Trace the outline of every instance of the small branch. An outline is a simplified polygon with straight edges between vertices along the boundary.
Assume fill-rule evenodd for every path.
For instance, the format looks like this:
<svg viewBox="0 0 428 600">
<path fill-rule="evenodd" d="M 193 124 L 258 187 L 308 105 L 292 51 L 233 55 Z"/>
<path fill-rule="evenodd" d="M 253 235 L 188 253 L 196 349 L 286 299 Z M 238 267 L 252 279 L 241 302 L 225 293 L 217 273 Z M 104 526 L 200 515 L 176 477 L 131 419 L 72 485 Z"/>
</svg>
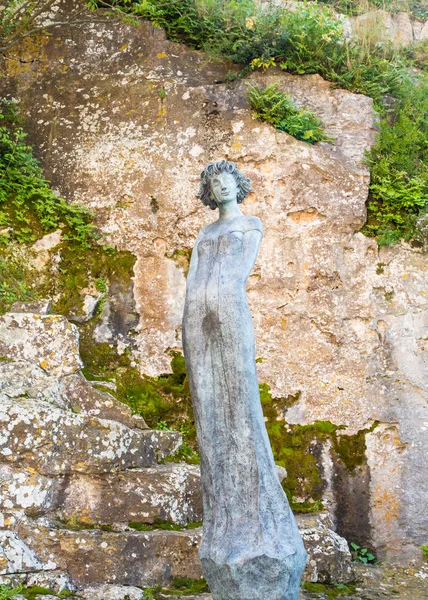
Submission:
<svg viewBox="0 0 428 600">
<path fill-rule="evenodd" d="M 24 39 L 30 36 L 33 37 L 37 34 L 42 35 L 49 35 L 48 33 L 44 34 L 42 32 L 49 29 L 66 25 L 69 26 L 74 26 L 82 24 L 101 23 L 113 23 L 112 19 L 83 19 L 85 20 L 65 21 L 60 21 L 52 23 L 42 26 L 34 28 L 27 32 L 21 34 L 19 38 L 14 38 L 4 46 L 0 46 L 0 53 L 6 52 L 8 50 L 19 43 Z"/>
</svg>

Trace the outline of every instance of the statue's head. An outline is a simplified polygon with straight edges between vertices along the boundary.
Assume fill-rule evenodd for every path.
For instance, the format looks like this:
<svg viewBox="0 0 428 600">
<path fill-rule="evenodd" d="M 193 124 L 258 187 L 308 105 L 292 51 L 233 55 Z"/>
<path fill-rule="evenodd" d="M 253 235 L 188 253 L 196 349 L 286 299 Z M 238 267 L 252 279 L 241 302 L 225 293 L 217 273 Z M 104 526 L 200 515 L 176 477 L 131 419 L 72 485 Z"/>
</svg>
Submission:
<svg viewBox="0 0 428 600">
<path fill-rule="evenodd" d="M 251 185 L 250 180 L 239 171 L 235 163 L 224 160 L 208 164 L 206 168 L 202 171 L 200 178 L 200 188 L 197 196 L 204 204 L 214 210 L 218 208 L 219 203 L 235 201 L 239 204 L 251 191 Z"/>
</svg>

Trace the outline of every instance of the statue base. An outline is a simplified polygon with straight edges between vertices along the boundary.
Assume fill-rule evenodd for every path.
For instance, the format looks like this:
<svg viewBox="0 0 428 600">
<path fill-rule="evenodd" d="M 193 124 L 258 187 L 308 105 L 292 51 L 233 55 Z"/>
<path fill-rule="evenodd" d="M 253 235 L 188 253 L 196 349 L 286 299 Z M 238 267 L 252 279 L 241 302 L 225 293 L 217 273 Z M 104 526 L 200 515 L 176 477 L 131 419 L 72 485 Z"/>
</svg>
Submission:
<svg viewBox="0 0 428 600">
<path fill-rule="evenodd" d="M 226 563 L 218 564 L 213 559 L 201 558 L 203 571 L 210 588 L 214 600 L 298 600 L 300 591 L 300 581 L 306 562 L 306 552 L 296 553 L 280 558 L 275 558 L 265 554 L 249 558 L 241 556 Z"/>
</svg>

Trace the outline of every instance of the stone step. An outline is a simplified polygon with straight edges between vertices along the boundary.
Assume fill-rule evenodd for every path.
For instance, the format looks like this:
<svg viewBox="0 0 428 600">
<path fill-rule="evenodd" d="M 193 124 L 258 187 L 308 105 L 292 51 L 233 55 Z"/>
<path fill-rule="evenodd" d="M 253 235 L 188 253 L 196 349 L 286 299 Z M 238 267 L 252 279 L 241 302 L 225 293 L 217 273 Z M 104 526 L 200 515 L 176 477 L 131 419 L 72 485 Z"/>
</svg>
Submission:
<svg viewBox="0 0 428 600">
<path fill-rule="evenodd" d="M 13 549 L 21 548 L 21 556 L 27 556 L 26 565 L 11 562 L 13 569 L 9 572 L 59 569 L 68 575 L 73 585 L 78 587 L 101 584 L 129 585 L 142 587 L 168 586 L 173 577 L 201 578 L 202 572 L 197 553 L 201 535 L 201 528 L 181 531 L 168 531 L 162 530 L 111 532 L 90 529 L 75 531 L 51 528 L 46 520 L 41 519 L 37 522 L 25 517 L 17 521 L 14 528 L 13 539 L 7 540 Z M 327 515 L 298 515 L 297 520 L 309 557 L 303 577 L 305 581 L 325 583 L 347 583 L 355 578 L 350 554 L 345 540 L 330 530 Z M 2 551 L 7 559 L 7 546 Z"/>
<path fill-rule="evenodd" d="M 48 402 L 33 398 L 13 398 L 0 394 L 0 461 L 34 470 L 40 474 L 50 476 L 75 472 L 92 473 L 103 473 L 131 468 L 139 468 L 151 466 L 161 459 L 177 450 L 181 443 L 181 436 L 178 432 L 132 429 L 115 421 L 75 413 L 59 408 Z"/>
<path fill-rule="evenodd" d="M 88 585 L 97 584 L 111 584 L 144 587 L 167 586 L 174 577 L 187 577 L 193 579 L 200 579 L 202 572 L 197 553 L 200 540 L 200 529 L 185 531 L 168 531 L 158 530 L 139 532 L 105 532 L 96 530 L 74 531 L 49 528 L 39 523 L 35 525 L 30 519 L 24 519 L 15 525 L 16 536 L 21 545 L 37 564 L 37 570 L 58 569 L 68 573 L 71 583 L 78 590 Z M 32 570 L 36 570 L 34 564 Z"/>
<path fill-rule="evenodd" d="M 74 520 L 96 526 L 108 526 L 115 530 L 127 529 L 129 522 L 148 524 L 159 522 L 166 522 L 182 526 L 202 520 L 202 502 L 200 484 L 199 467 L 195 465 L 169 463 L 151 468 L 133 470 L 94 476 L 76 474 L 58 479 L 52 489 L 49 513 L 64 521 Z"/>
</svg>

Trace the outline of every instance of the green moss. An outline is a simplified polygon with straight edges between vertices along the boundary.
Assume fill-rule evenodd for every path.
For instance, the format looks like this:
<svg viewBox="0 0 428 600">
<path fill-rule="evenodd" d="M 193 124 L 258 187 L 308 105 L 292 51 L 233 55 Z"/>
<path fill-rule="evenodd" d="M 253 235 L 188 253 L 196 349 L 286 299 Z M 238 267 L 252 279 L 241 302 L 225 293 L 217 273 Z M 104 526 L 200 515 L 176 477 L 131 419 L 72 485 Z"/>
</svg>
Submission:
<svg viewBox="0 0 428 600">
<path fill-rule="evenodd" d="M 21 252 L 11 244 L 2 244 L 0 241 L 0 315 L 8 311 L 14 302 L 29 302 L 37 300 L 39 296 L 36 289 L 32 287 L 36 276 L 34 270 L 29 267 L 25 254 Z"/>
<path fill-rule="evenodd" d="M 163 429 L 179 430 L 183 437 L 183 443 L 177 453 L 165 459 L 166 462 L 175 462 L 183 460 L 192 464 L 199 464 L 199 456 L 197 452 L 196 431 L 190 394 L 184 358 L 179 352 L 171 351 L 171 368 L 173 372 L 155 377 L 142 376 L 136 367 L 131 366 L 130 356 L 126 353 L 119 355 L 116 348 L 106 343 L 97 344 L 93 339 L 92 332 L 93 326 L 89 323 L 80 328 L 81 336 L 81 355 L 85 365 L 83 371 L 86 377 L 91 380 L 110 380 L 116 382 L 116 390 L 114 394 L 117 399 L 126 404 L 137 414 L 142 416 L 150 428 L 158 428 L 161 423 Z"/>
<path fill-rule="evenodd" d="M 321 594 L 328 599 L 335 599 L 341 596 L 348 596 L 356 593 L 356 585 L 351 583 L 346 584 L 342 584 L 330 585 L 321 583 L 303 582 L 303 588 L 307 591 L 316 594 Z"/>
<path fill-rule="evenodd" d="M 155 528 L 154 527 L 150 525 L 145 523 L 135 522 L 128 522 L 128 527 L 135 530 L 140 531 L 151 531 Z"/>
<path fill-rule="evenodd" d="M 268 384 L 260 384 L 260 390 L 263 412 L 266 419 L 266 425 L 276 463 L 287 468 L 287 477 L 282 484 L 290 502 L 292 509 L 296 512 L 317 512 L 323 509 L 322 501 L 324 485 L 321 468 L 321 458 L 322 446 L 329 439 L 335 451 L 337 459 L 345 465 L 349 472 L 353 472 L 358 466 L 364 465 L 366 448 L 365 435 L 376 427 L 376 423 L 369 429 L 362 430 L 353 435 L 344 435 L 339 432 L 345 427 L 336 425 L 328 421 L 319 421 L 309 425 L 288 424 L 284 419 L 285 410 L 299 400 L 299 394 L 285 398 L 272 398 Z"/>
<path fill-rule="evenodd" d="M 90 530 L 95 529 L 96 527 L 95 523 L 85 520 L 80 520 L 75 514 L 70 517 L 65 519 L 61 519 L 57 518 L 56 521 L 59 526 L 64 529 L 73 530 L 71 531 Z"/>
<path fill-rule="evenodd" d="M 379 423 L 376 420 L 371 427 L 359 431 L 353 435 L 335 435 L 333 438 L 333 446 L 336 453 L 347 468 L 349 472 L 353 472 L 357 467 L 362 466 L 365 462 L 366 458 L 365 454 L 367 449 L 366 444 L 366 434 L 373 431 Z"/>
<path fill-rule="evenodd" d="M 152 524 L 150 524 L 139 522 L 134 522 L 130 521 L 132 522 L 128 522 L 128 527 L 135 530 L 140 531 L 166 530 L 169 531 L 181 531 L 198 528 L 202 526 L 202 521 L 190 523 L 184 526 L 177 525 L 169 522 L 160 521 L 156 521 Z"/>
<path fill-rule="evenodd" d="M 386 265 L 385 263 L 381 262 L 380 261 L 377 265 L 376 270 L 376 274 L 378 274 L 379 275 L 384 273 L 384 268 Z"/>
<path fill-rule="evenodd" d="M 25 598 L 27 600 L 35 600 L 36 595 L 53 595 L 54 593 L 48 588 L 47 588 L 40 586 L 30 586 L 32 587 L 24 588 L 21 592 L 21 593 Z"/>
<path fill-rule="evenodd" d="M 52 292 L 61 296 L 53 307 L 54 312 L 70 317 L 81 313 L 83 300 L 82 290 L 91 287 L 106 294 L 111 282 L 120 281 L 123 287 L 132 283 L 133 269 L 136 258 L 132 253 L 125 251 L 117 251 L 101 246 L 94 246 L 86 248 L 76 243 L 66 242 L 59 249 L 61 259 L 60 264 L 59 274 Z"/>
<path fill-rule="evenodd" d="M 366 430 L 362 430 L 354 435 L 342 435 L 335 438 L 334 449 L 350 472 L 354 471 L 358 466 L 362 466 L 365 462 L 366 442 L 365 443 Z"/>
<path fill-rule="evenodd" d="M 176 596 L 198 595 L 209 591 L 209 590 L 206 580 L 202 578 L 197 580 L 184 577 L 175 577 L 167 588 L 162 588 L 159 586 L 152 588 L 145 588 L 143 591 L 143 600 L 159 600 L 169 595 Z"/>
<path fill-rule="evenodd" d="M 266 425 L 276 463 L 286 468 L 288 476 L 282 484 L 290 502 L 291 508 L 297 512 L 316 512 L 322 509 L 322 502 L 323 482 L 320 469 L 320 463 L 317 455 L 321 450 L 321 443 L 330 438 L 336 431 L 338 427 L 327 421 L 322 421 L 309 425 L 289 425 L 284 419 L 284 412 L 288 408 L 299 401 L 300 393 L 284 398 L 272 398 L 268 384 L 260 384 L 260 392 L 263 412 L 266 419 Z"/>
<path fill-rule="evenodd" d="M 194 595 L 209 592 L 209 589 L 206 580 L 202 578 L 197 580 L 184 577 L 174 577 L 171 584 L 166 590 L 165 588 L 161 591 L 165 594 L 180 595 Z"/>
</svg>

